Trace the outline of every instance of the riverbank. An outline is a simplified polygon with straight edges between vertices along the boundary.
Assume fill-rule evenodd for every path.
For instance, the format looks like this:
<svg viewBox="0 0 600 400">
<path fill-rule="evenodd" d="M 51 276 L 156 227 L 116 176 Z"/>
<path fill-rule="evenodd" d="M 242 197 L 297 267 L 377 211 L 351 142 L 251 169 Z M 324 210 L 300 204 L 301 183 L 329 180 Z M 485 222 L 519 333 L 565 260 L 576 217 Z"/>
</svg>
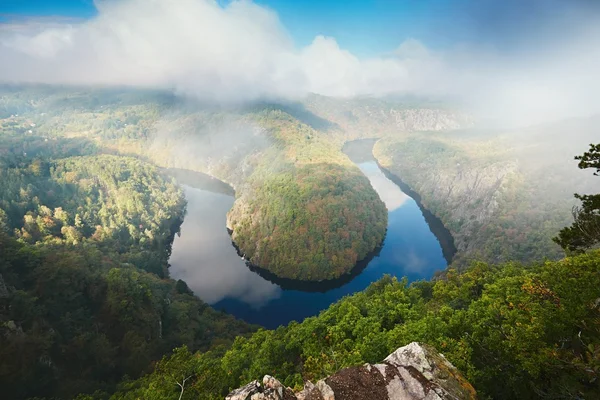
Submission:
<svg viewBox="0 0 600 400">
<path fill-rule="evenodd" d="M 400 188 L 403 192 L 414 200 L 421 211 L 429 227 L 440 243 L 444 257 L 449 265 L 452 261 L 457 252 L 452 234 L 449 230 L 438 217 L 423 205 L 420 195 L 416 192 L 398 176 L 393 173 L 387 168 L 381 164 L 373 152 L 376 143 L 381 139 L 377 138 L 369 138 L 367 139 L 362 139 L 346 142 L 342 148 L 342 150 L 353 162 L 358 163 L 374 161 L 386 177 Z"/>
<path fill-rule="evenodd" d="M 233 197 L 200 189 L 186 188 L 188 211 L 180 235 L 176 237 L 170 269 L 172 276 L 186 281 L 195 294 L 217 309 L 231 314 L 246 321 L 271 328 L 314 316 L 342 298 L 365 289 L 372 283 L 387 275 L 400 278 L 406 276 L 408 282 L 432 278 L 437 271 L 445 270 L 447 264 L 438 240 L 432 232 L 415 201 L 403 193 L 399 187 L 385 176 L 373 160 L 356 164 L 380 198 L 386 199 L 388 221 L 385 239 L 382 244 L 363 261 L 352 265 L 350 272 L 337 279 L 318 282 L 282 279 L 252 265 L 242 258 L 243 253 L 234 247 L 225 227 L 225 214 L 234 201 Z"/>
</svg>

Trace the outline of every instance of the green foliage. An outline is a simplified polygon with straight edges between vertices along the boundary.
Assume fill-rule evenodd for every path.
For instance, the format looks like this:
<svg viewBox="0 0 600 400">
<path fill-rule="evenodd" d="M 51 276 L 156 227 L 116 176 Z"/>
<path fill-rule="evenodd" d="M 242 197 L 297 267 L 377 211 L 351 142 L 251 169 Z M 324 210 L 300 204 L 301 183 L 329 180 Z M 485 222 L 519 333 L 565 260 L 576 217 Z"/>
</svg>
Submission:
<svg viewBox="0 0 600 400">
<path fill-rule="evenodd" d="M 573 211 L 574 223 L 569 227 L 563 228 L 553 240 L 566 250 L 572 252 L 579 252 L 600 245 L 600 194 L 588 195 L 584 195 L 574 194 L 582 203 L 581 207 L 573 207 Z M 580 160 L 579 167 L 581 169 L 592 168 L 597 170 L 593 173 L 597 176 L 600 171 L 600 144 L 596 145 L 591 144 L 589 151 L 580 156 L 574 158 Z"/>
<path fill-rule="evenodd" d="M 580 169 L 592 168 L 597 170 L 593 173 L 597 176 L 600 172 L 600 144 L 590 144 L 590 149 L 581 156 L 576 156 L 575 159 L 580 161 L 578 165 Z"/>
<path fill-rule="evenodd" d="M 105 398 L 125 375 L 135 378 L 150 368 L 152 362 L 175 347 L 185 345 L 194 350 L 230 343 L 235 336 L 252 330 L 248 325 L 229 316 L 215 311 L 194 296 L 186 285 L 166 278 L 172 240 L 183 218 L 186 205 L 181 189 L 172 182 L 163 178 L 154 166 L 132 158 L 103 155 L 68 157 L 79 151 L 67 146 L 40 151 L 35 159 L 13 152 L 16 143 L 30 143 L 8 136 L 0 136 L 0 145 L 10 143 L 9 151 L 0 154 L 0 285 L 0 382 L 5 397 L 15 399 L 42 396 L 69 398 L 83 392 L 82 398 Z M 13 232 L 17 239 L 8 237 Z"/>
<path fill-rule="evenodd" d="M 231 348 L 224 353 L 218 352 L 196 353 L 194 375 L 211 384 L 192 385 L 184 398 L 197 399 L 221 398 L 231 389 L 268 374 L 277 376 L 286 386 L 301 387 L 305 379 L 316 380 L 347 366 L 378 362 L 395 349 L 412 341 L 429 343 L 438 349 L 463 372 L 482 398 L 595 398 L 599 395 L 600 313 L 597 288 L 600 284 L 600 252 L 596 251 L 560 261 L 526 265 L 511 263 L 503 265 L 475 264 L 461 274 L 451 269 L 444 280 L 433 282 L 417 282 L 411 285 L 388 276 L 362 292 L 342 299 L 317 316 L 273 331 L 261 330 L 246 338 L 237 338 Z M 137 381 L 124 384 L 112 399 L 146 398 L 145 393 L 167 381 L 165 399 L 175 396 L 178 387 L 165 377 L 179 369 L 179 364 L 170 369 L 159 368 Z"/>
<path fill-rule="evenodd" d="M 230 212 L 229 221 L 234 231 L 233 238 L 253 263 L 262 266 L 280 277 L 307 280 L 319 280 L 336 278 L 350 270 L 354 265 L 382 242 L 387 224 L 387 210 L 364 176 L 357 170 L 334 164 L 311 164 L 286 172 L 282 172 L 267 178 L 256 191 L 249 194 L 242 210 L 236 207 Z"/>
<path fill-rule="evenodd" d="M 55 396 L 67 399 L 81 392 L 90 393 L 97 389 L 108 391 L 125 375 L 136 377 L 150 366 L 151 362 L 174 347 L 185 344 L 192 349 L 207 349 L 218 343 L 225 343 L 237 334 L 249 331 L 246 324 L 215 311 L 190 294 L 177 292 L 175 281 L 161 278 L 121 261 L 122 255 L 111 253 L 92 245 L 74 247 L 62 245 L 46 244 L 33 247 L 19 243 L 0 233 L 0 276 L 9 290 L 8 298 L 0 298 L 0 384 L 6 397 L 15 399 L 33 396 Z"/>
</svg>

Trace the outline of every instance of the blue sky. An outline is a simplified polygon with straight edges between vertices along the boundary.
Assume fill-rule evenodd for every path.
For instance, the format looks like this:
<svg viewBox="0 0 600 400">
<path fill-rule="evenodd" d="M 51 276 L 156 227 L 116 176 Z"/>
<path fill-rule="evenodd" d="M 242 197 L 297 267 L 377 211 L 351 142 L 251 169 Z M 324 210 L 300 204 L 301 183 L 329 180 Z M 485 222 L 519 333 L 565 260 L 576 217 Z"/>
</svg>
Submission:
<svg viewBox="0 0 600 400">
<path fill-rule="evenodd" d="M 449 0 L 260 0 L 255 0 L 256 3 L 266 6 L 276 11 L 285 27 L 299 46 L 308 45 L 317 35 L 334 36 L 340 45 L 358 55 L 366 56 L 385 53 L 391 51 L 407 38 L 416 38 L 433 47 L 445 46 L 454 42 L 466 39 L 462 34 L 461 24 L 454 23 L 461 18 L 456 12 L 461 6 L 455 8 L 456 2 Z M 92 0 L 0 0 L 0 14 L 23 16 L 62 16 L 88 18 L 95 16 L 95 9 Z M 446 27 L 452 22 L 454 26 L 449 32 Z"/>
<path fill-rule="evenodd" d="M 564 20 L 569 10 L 582 7 L 600 9 L 600 1 L 594 0 L 287 0 L 253 0 L 276 11 L 286 29 L 299 46 L 308 45 L 316 35 L 333 36 L 343 49 L 347 49 L 359 56 L 375 56 L 391 51 L 408 38 L 418 39 L 431 48 L 443 48 L 462 43 L 475 43 L 480 46 L 512 49 L 524 42 L 535 40 L 537 36 L 544 37 L 549 33 L 561 29 L 560 22 Z M 85 18 L 93 17 L 95 13 L 94 0 L 0 0 L 0 17 L 6 21 L 11 15 L 24 16 L 61 16 Z M 217 0 L 223 4 L 231 0 Z"/>
<path fill-rule="evenodd" d="M 63 16 L 88 18 L 95 14 L 95 8 L 92 0 L 0 0 L 0 14 L 10 14 L 28 16 Z"/>
</svg>

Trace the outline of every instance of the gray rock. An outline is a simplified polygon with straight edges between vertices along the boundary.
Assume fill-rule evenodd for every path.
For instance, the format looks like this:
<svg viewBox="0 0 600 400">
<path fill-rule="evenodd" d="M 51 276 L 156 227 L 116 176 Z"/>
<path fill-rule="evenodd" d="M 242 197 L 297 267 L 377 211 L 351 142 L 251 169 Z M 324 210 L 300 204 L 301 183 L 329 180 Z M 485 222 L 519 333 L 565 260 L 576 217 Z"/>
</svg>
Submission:
<svg viewBox="0 0 600 400">
<path fill-rule="evenodd" d="M 319 392 L 324 400 L 335 400 L 335 395 L 333 389 L 323 380 L 321 380 L 317 382 L 316 387 Z"/>
<path fill-rule="evenodd" d="M 240 388 L 236 389 L 227 395 L 226 400 L 250 400 L 255 393 L 260 393 L 260 383 L 255 380 Z"/>
<path fill-rule="evenodd" d="M 398 349 L 387 357 L 382 364 L 369 364 L 344 369 L 325 379 L 318 381 L 316 385 L 306 382 L 303 390 L 295 395 L 289 388 L 285 388 L 278 380 L 268 375 L 263 378 L 263 388 L 255 381 L 231 393 L 226 399 L 231 400 L 358 400 L 368 399 L 373 400 L 476 400 L 476 394 L 474 389 L 448 360 L 429 346 L 414 342 Z M 239 393 L 246 393 L 247 397 L 234 397 Z"/>
<path fill-rule="evenodd" d="M 259 382 L 255 380 L 244 386 L 231 392 L 226 398 L 226 400 L 296 400 L 296 397 L 291 389 L 285 387 L 276 379 L 266 374 L 263 379 L 263 386 Z"/>
<path fill-rule="evenodd" d="M 430 346 L 414 342 L 398 349 L 387 357 L 384 361 L 389 364 L 407 369 L 413 369 L 424 378 L 444 392 L 454 395 L 454 397 L 439 397 L 443 398 L 473 399 L 476 397 L 475 392 L 471 385 L 464 379 L 460 373 L 445 357 Z"/>
<path fill-rule="evenodd" d="M 307 381 L 304 386 L 303 390 L 295 395 L 298 400 L 324 400 L 322 395 L 318 388 L 311 382 Z"/>
</svg>

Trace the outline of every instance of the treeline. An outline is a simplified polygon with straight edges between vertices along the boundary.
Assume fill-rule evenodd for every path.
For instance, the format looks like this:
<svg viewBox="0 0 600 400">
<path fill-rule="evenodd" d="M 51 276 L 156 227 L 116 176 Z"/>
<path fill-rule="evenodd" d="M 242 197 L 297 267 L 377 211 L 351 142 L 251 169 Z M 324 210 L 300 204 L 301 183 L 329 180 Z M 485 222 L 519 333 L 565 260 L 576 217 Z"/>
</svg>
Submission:
<svg viewBox="0 0 600 400">
<path fill-rule="evenodd" d="M 598 301 L 598 288 L 600 284 L 600 253 L 596 251 L 560 261 L 525 265 L 514 263 L 499 265 L 477 263 L 460 275 L 452 268 L 444 279 L 433 282 L 421 281 L 408 285 L 406 281 L 388 277 L 373 284 L 363 292 L 344 298 L 317 316 L 273 330 L 260 330 L 248 338 L 238 338 L 229 350 L 194 353 L 185 348 L 175 350 L 174 354 L 158 363 L 154 372 L 137 380 L 124 381 L 111 400 L 130 400 L 142 398 L 167 399 L 177 397 L 182 390 L 174 381 L 189 376 L 182 399 L 220 399 L 230 390 L 267 374 L 275 376 L 288 386 L 300 388 L 305 380 L 316 380 L 347 366 L 378 362 L 395 349 L 412 341 L 426 342 L 440 350 L 473 384 L 481 398 L 517 399 L 596 398 L 600 395 L 600 312 Z"/>
</svg>

